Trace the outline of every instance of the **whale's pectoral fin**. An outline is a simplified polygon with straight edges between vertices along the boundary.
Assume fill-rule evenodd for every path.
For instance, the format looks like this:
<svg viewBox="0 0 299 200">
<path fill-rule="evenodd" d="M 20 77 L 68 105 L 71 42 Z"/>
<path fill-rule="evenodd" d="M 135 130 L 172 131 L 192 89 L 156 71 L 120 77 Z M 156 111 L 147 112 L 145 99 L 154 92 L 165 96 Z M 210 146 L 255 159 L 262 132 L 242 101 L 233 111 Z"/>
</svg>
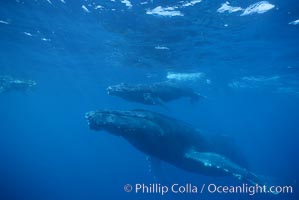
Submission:
<svg viewBox="0 0 299 200">
<path fill-rule="evenodd" d="M 243 152 L 241 151 L 240 150 L 234 139 L 227 135 L 214 135 L 211 134 L 207 135 L 209 142 L 213 147 L 213 151 L 214 153 L 218 153 L 225 157 L 230 159 L 234 161 L 234 163 L 239 165 L 247 169 L 249 168 L 249 164 L 243 155 Z"/>
<path fill-rule="evenodd" d="M 164 105 L 163 101 L 159 98 L 158 97 L 154 97 L 151 93 L 144 93 L 143 96 L 144 101 L 152 105 Z"/>
<path fill-rule="evenodd" d="M 196 166 L 200 168 L 204 167 L 205 168 L 209 171 L 213 173 L 218 173 L 226 175 L 231 175 L 235 177 L 240 180 L 242 180 L 248 182 L 252 184 L 256 184 L 260 182 L 257 176 L 246 169 L 238 165 L 231 161 L 227 158 L 221 155 L 216 153 L 206 152 L 198 152 L 195 150 L 191 150 L 185 154 L 185 158 L 189 159 L 189 161 L 193 162 L 193 164 L 196 168 Z"/>
<path fill-rule="evenodd" d="M 193 104 L 197 102 L 202 98 L 207 98 L 199 93 L 192 93 L 192 95 L 190 97 L 190 103 Z"/>
<path fill-rule="evenodd" d="M 157 104 L 155 102 L 155 100 L 152 95 L 151 93 L 144 93 L 143 96 L 143 100 L 148 103 L 153 105 Z"/>
<path fill-rule="evenodd" d="M 152 174 L 155 181 L 159 181 L 162 177 L 163 173 L 164 174 L 162 170 L 161 164 L 161 160 L 158 159 L 154 157 L 150 156 L 148 156 L 147 159 L 149 163 L 149 173 Z"/>
<path fill-rule="evenodd" d="M 5 90 L 4 87 L 0 86 L 0 95 L 2 92 L 3 94 Z"/>
</svg>

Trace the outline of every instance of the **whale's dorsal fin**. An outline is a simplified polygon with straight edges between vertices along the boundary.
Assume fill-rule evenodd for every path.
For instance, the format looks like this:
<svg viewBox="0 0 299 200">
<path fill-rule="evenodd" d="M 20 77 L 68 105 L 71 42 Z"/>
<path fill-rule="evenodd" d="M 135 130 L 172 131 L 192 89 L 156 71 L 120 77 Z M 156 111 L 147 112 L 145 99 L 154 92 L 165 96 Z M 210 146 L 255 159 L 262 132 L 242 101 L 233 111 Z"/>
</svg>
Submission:
<svg viewBox="0 0 299 200">
<path fill-rule="evenodd" d="M 185 158 L 196 163 L 198 163 L 198 167 L 205 167 L 206 169 L 224 174 L 231 175 L 235 177 L 240 180 L 246 181 L 252 184 L 256 184 L 259 183 L 258 177 L 257 176 L 246 169 L 236 164 L 227 158 L 219 154 L 211 152 L 199 152 L 193 149 L 191 149 L 191 150 L 185 153 Z"/>
</svg>

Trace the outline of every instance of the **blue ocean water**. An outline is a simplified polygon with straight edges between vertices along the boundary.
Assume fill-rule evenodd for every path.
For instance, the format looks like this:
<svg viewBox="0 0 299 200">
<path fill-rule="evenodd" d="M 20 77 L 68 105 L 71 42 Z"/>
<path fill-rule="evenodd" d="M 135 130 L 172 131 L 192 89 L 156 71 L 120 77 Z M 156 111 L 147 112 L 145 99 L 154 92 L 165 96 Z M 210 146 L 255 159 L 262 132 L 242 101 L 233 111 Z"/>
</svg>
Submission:
<svg viewBox="0 0 299 200">
<path fill-rule="evenodd" d="M 0 199 L 36 200 L 69 199 L 78 200 L 119 199 L 298 199 L 298 165 L 299 73 L 299 11 L 298 2 L 294 0 L 278 1 L 238 0 L 226 1 L 192 0 L 188 1 L 166 0 L 83 0 L 2 0 L 0 4 L 0 76 L 5 75 L 21 79 L 30 79 L 37 82 L 37 86 L 29 91 L 13 91 L 0 94 Z M 233 138 L 254 172 L 269 178 L 277 185 L 292 185 L 294 190 L 292 194 L 213 194 L 206 192 L 202 194 L 156 194 L 126 193 L 123 189 L 124 185 L 140 183 L 150 184 L 157 183 L 150 171 L 146 156 L 122 139 L 101 131 L 97 132 L 89 130 L 84 116 L 87 111 L 102 109 L 129 110 L 138 108 L 149 109 L 188 122 L 207 134 L 225 134 Z M 133 84 L 165 81 L 173 74 L 176 78 L 188 75 L 188 82 L 206 98 L 192 105 L 185 98 L 171 102 L 164 106 L 147 106 L 106 95 L 107 86 L 124 82 Z M 204 184 L 237 185 L 241 183 L 230 177 L 210 177 L 186 172 L 168 164 L 164 164 L 161 185 L 174 183 L 200 185 Z M 194 80 L 194 74 L 200 75 Z"/>
</svg>

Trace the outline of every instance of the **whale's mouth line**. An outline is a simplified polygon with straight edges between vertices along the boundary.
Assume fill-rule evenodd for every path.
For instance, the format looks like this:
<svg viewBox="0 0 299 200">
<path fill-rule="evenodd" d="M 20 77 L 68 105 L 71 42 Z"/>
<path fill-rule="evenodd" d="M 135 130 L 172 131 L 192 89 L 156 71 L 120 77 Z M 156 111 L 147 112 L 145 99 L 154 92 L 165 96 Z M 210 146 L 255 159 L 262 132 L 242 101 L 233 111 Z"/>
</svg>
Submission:
<svg viewBox="0 0 299 200">
<path fill-rule="evenodd" d="M 135 110 L 130 111 L 126 111 L 104 110 L 99 110 L 97 111 L 91 111 L 86 113 L 85 116 L 89 129 L 98 131 L 105 130 L 106 130 L 113 133 L 126 132 L 130 131 L 131 130 L 144 129 L 144 124 L 151 124 L 153 123 L 151 119 L 151 118 L 144 114 L 142 110 L 139 110 L 139 112 L 133 111 Z"/>
<path fill-rule="evenodd" d="M 90 130 L 99 131 L 106 131 L 112 134 L 112 135 L 121 136 L 132 134 L 138 130 L 144 130 L 145 128 L 144 122 L 145 123 L 147 123 L 147 119 L 144 119 L 144 116 L 141 114 L 138 115 L 131 111 L 117 111 L 107 110 L 104 110 L 100 111 L 92 111 L 88 112 L 85 114 L 85 118 L 87 121 L 88 126 Z M 138 121 L 143 119 L 142 123 L 138 123 Z"/>
<path fill-rule="evenodd" d="M 120 124 L 124 124 L 129 122 L 131 120 L 136 120 L 143 116 L 139 116 L 128 111 L 121 111 L 105 110 L 101 110 L 99 111 L 90 111 L 86 113 L 85 114 L 85 119 L 87 120 L 88 126 L 92 129 L 101 130 L 106 128 L 104 127 L 115 126 L 119 126 Z"/>
<path fill-rule="evenodd" d="M 145 115 L 138 113 L 140 114 L 137 114 L 133 112 L 135 110 L 131 111 L 123 111 L 107 110 L 99 110 L 95 111 L 90 111 L 85 113 L 85 118 L 87 119 L 92 116 L 97 115 L 113 115 L 121 117 L 126 117 L 135 118 L 139 118 L 137 119 L 145 117 Z"/>
<path fill-rule="evenodd" d="M 122 94 L 122 93 L 131 92 L 132 90 L 136 90 L 131 87 L 133 86 L 128 86 L 127 84 L 121 83 L 122 84 L 108 86 L 106 89 L 108 95 L 117 95 L 115 96 Z"/>
<path fill-rule="evenodd" d="M 108 86 L 106 89 L 106 91 L 110 93 L 115 92 L 120 92 L 125 88 L 123 88 L 119 86 Z"/>
</svg>

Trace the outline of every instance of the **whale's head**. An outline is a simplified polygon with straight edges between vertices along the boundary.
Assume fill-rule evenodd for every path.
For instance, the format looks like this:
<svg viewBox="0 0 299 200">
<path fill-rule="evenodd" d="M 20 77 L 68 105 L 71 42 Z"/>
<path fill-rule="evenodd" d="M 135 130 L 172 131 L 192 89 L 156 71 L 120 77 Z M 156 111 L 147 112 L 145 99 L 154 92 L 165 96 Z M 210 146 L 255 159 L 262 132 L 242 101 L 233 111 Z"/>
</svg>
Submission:
<svg viewBox="0 0 299 200">
<path fill-rule="evenodd" d="M 144 134 L 150 131 L 153 133 L 157 131 L 159 132 L 161 131 L 158 125 L 156 124 L 150 119 L 143 112 L 131 111 L 114 111 L 104 110 L 102 111 L 93 111 L 86 113 L 85 118 L 87 119 L 88 123 L 90 129 L 99 131 L 100 130 L 104 130 L 112 134 L 121 136 L 128 137 L 136 133 L 140 134 Z"/>
<path fill-rule="evenodd" d="M 22 80 L 13 78 L 9 76 L 0 76 L 0 84 L 3 91 L 17 90 L 24 91 L 28 90 L 36 86 L 38 84 L 35 81 L 31 80 Z"/>
<path fill-rule="evenodd" d="M 35 87 L 38 84 L 35 81 L 31 80 L 14 80 L 10 82 L 12 83 L 11 84 L 14 89 L 27 89 Z"/>
<path fill-rule="evenodd" d="M 108 86 L 106 90 L 108 95 L 118 96 L 122 96 L 129 92 L 131 89 L 131 88 L 128 84 L 122 83 L 120 84 L 109 86 Z"/>
</svg>

